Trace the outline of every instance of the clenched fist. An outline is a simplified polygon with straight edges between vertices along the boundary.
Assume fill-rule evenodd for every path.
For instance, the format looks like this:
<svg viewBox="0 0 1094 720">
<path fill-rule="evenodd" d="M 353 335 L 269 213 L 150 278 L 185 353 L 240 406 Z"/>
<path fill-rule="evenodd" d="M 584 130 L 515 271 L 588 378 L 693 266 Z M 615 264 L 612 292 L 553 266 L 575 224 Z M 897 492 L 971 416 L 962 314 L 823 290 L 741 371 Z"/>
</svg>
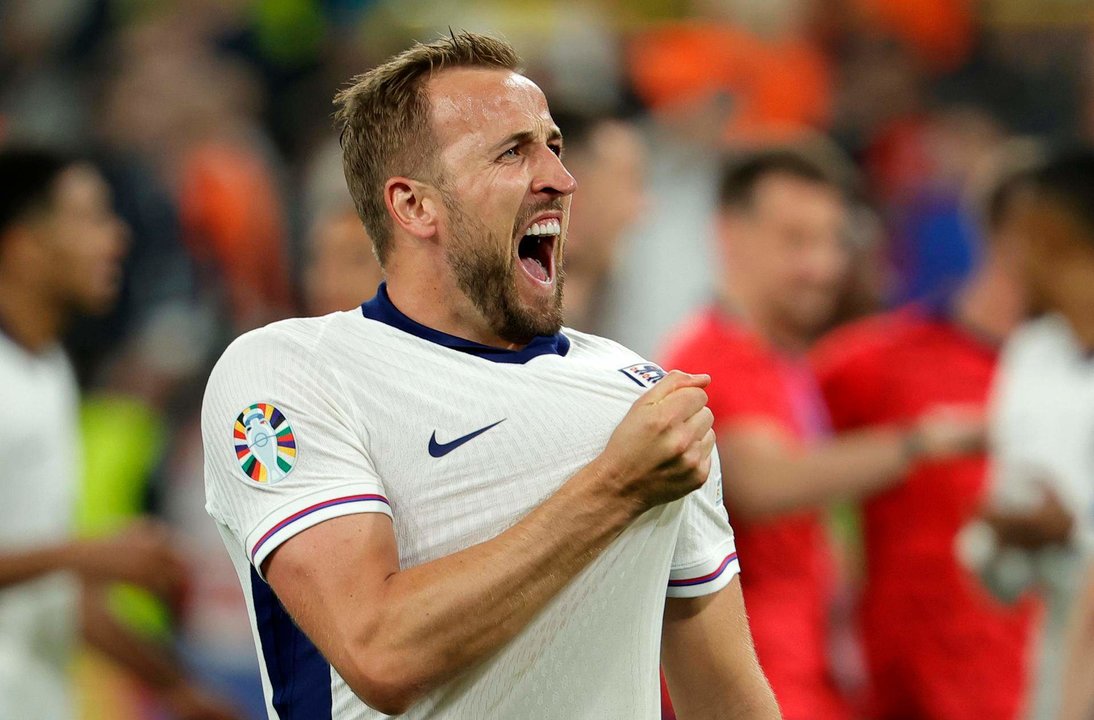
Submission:
<svg viewBox="0 0 1094 720">
<path fill-rule="evenodd" d="M 621 498 L 633 503 L 637 513 L 680 498 L 702 486 L 709 474 L 714 443 L 713 415 L 706 405 L 708 398 L 704 389 L 710 382 L 709 375 L 692 375 L 674 370 L 635 401 L 631 408 L 615 430 L 598 460 L 613 491 Z"/>
</svg>

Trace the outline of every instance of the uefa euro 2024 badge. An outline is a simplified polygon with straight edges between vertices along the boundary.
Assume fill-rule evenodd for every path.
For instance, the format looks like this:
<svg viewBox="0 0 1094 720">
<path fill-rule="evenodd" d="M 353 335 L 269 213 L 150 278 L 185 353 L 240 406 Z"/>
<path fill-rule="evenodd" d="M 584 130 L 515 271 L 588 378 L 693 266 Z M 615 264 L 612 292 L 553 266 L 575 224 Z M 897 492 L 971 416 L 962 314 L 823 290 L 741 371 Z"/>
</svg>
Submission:
<svg viewBox="0 0 1094 720">
<path fill-rule="evenodd" d="M 236 456 L 244 473 L 254 481 L 265 484 L 273 484 L 286 477 L 293 467 L 297 458 L 297 448 L 293 431 L 285 415 L 270 403 L 256 403 L 243 410 L 236 419 L 233 430 Z"/>
</svg>

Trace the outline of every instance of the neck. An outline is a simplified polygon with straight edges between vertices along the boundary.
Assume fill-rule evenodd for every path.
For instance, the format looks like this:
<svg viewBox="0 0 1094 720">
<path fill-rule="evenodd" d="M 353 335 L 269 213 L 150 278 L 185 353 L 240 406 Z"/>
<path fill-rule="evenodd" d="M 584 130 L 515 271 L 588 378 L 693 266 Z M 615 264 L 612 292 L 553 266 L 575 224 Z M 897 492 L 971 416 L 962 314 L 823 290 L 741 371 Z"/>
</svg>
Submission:
<svg viewBox="0 0 1094 720">
<path fill-rule="evenodd" d="M 59 339 L 64 328 L 65 313 L 48 299 L 21 286 L 16 278 L 2 277 L 0 283 L 5 289 L 0 295 L 0 328 L 18 344 L 31 352 L 41 352 L 56 343 Z"/>
<path fill-rule="evenodd" d="M 475 305 L 468 299 L 449 275 L 407 271 L 393 258 L 386 271 L 388 296 L 399 311 L 416 322 L 435 330 L 484 345 L 505 349 L 520 349 L 524 345 L 508 342 L 497 335 Z"/>
<path fill-rule="evenodd" d="M 1025 317 L 1025 307 L 1015 282 L 998 264 L 990 260 L 973 276 L 959 293 L 955 308 L 958 321 L 979 333 L 1001 343 Z"/>
<path fill-rule="evenodd" d="M 1088 352 L 1094 351 L 1094 316 L 1088 311 L 1091 306 L 1089 301 L 1075 303 L 1068 306 L 1059 308 L 1058 312 L 1066 319 L 1076 340 L 1083 349 Z"/>
<path fill-rule="evenodd" d="M 780 322 L 770 312 L 766 312 L 762 303 L 758 301 L 747 292 L 745 283 L 733 283 L 736 287 L 724 286 L 719 295 L 721 307 L 728 313 L 737 318 L 747 327 L 777 349 L 792 354 L 802 354 L 808 350 L 811 340 L 795 329 L 791 328 Z"/>
</svg>

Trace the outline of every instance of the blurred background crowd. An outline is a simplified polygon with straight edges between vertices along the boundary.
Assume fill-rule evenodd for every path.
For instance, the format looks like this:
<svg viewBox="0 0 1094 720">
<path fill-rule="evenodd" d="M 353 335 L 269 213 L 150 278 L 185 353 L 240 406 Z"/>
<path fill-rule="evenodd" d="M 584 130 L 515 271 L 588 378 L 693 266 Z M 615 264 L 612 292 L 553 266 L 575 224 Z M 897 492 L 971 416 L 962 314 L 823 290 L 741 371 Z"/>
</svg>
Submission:
<svg viewBox="0 0 1094 720">
<path fill-rule="evenodd" d="M 791 501 L 739 498 L 741 529 L 764 564 L 801 569 L 754 593 L 788 616 L 802 610 L 786 597 L 817 594 L 814 619 L 764 641 L 764 612 L 749 597 L 750 549 L 742 544 L 742 576 L 762 660 L 800 656 L 804 668 L 777 670 L 776 694 L 806 703 L 786 717 L 985 718 L 1056 717 L 1057 708 L 1033 710 L 1039 635 L 1053 614 L 1034 590 L 1004 606 L 957 557 L 960 531 L 985 516 L 991 460 L 961 452 L 962 433 L 944 420 L 919 426 L 940 378 L 952 380 L 936 404 L 986 407 L 1001 347 L 1026 312 L 1019 293 L 962 290 L 997 284 L 992 257 L 1006 244 L 1004 179 L 1058 143 L 1094 143 L 1094 3 L 1084 0 L 564 0 L 474 2 L 387 0 L 5 0 L 0 3 L 0 148 L 30 144 L 79 152 L 94 159 L 112 189 L 115 210 L 128 226 L 120 296 L 107 314 L 77 318 L 64 338 L 82 387 L 83 482 L 77 524 L 86 536 L 112 532 L 144 513 L 162 518 L 190 561 L 184 601 L 168 609 L 132 587 L 113 591 L 111 609 L 139 632 L 167 639 L 190 672 L 237 707 L 241 718 L 265 718 L 255 652 L 235 572 L 205 511 L 198 413 L 207 372 L 229 342 L 247 330 L 281 318 L 352 308 L 373 294 L 382 277 L 345 187 L 331 98 L 349 79 L 410 44 L 456 28 L 500 34 L 515 45 L 567 138 L 566 164 L 578 181 L 567 248 L 567 325 L 609 336 L 651 358 L 694 371 L 726 366 L 724 384 L 771 385 L 787 402 L 726 399 L 719 421 L 742 458 L 754 458 L 765 481 L 764 423 L 785 426 L 775 442 L 792 457 L 856 432 L 914 425 L 925 432 L 899 435 L 901 456 L 873 461 L 850 452 L 812 459 L 833 464 L 831 490 Z M 724 364 L 719 346 L 696 349 L 688 316 L 711 305 L 743 325 L 768 302 L 754 282 L 771 268 L 740 270 L 764 251 L 744 244 L 733 210 L 760 197 L 745 177 L 729 188 L 724 167 L 758 149 L 806 145 L 844 188 L 849 231 L 840 235 L 838 270 L 825 275 L 824 257 L 797 274 L 769 274 L 778 294 L 835 293 L 796 338 L 764 337 L 733 357 L 779 349 L 776 357 Z M 152 695 L 89 651 L 73 670 L 87 719 L 168 717 Z M 912 332 L 905 310 L 862 322 L 908 304 L 944 330 Z M 823 182 L 789 161 L 774 174 L 809 183 Z M 1081 584 L 1082 563 L 1060 565 L 1073 584 Z M 896 366 L 908 375 L 860 388 Z M 824 407 L 787 408 L 804 397 L 824 400 Z M 790 186 L 790 209 L 813 202 Z M 935 621 L 930 610 L 956 603 L 962 607 Z M 955 700 L 948 683 L 976 690 Z M 924 525 L 935 543 L 916 543 Z M 1081 449 L 1094 459 L 1094 434 Z"/>
</svg>

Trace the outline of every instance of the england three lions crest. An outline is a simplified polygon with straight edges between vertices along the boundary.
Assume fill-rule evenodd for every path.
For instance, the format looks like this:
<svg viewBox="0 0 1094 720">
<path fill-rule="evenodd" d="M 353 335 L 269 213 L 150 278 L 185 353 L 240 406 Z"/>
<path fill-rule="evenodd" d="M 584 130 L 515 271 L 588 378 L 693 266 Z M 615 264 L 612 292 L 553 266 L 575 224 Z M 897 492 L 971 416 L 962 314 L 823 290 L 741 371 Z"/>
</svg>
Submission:
<svg viewBox="0 0 1094 720">
<path fill-rule="evenodd" d="M 664 377 L 666 373 L 661 367 L 653 363 L 643 362 L 619 369 L 619 371 L 641 387 L 646 388 L 651 387 Z"/>
</svg>

